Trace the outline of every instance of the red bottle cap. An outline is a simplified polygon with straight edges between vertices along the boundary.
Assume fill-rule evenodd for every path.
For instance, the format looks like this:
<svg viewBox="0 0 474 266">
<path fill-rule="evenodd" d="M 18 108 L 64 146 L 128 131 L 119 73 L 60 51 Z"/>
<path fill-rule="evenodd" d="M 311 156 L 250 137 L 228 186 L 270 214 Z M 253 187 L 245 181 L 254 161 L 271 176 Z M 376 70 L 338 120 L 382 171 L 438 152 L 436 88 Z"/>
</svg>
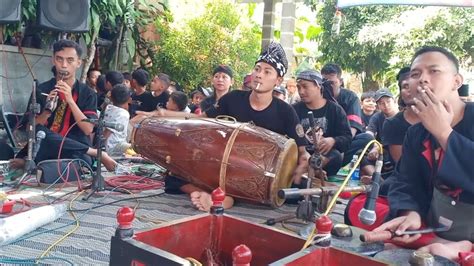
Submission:
<svg viewBox="0 0 474 266">
<path fill-rule="evenodd" d="M 222 206 L 222 204 L 225 198 L 225 192 L 219 187 L 212 192 L 211 197 L 213 202 L 213 206 Z"/>
<path fill-rule="evenodd" d="M 324 215 L 323 215 L 316 220 L 316 228 L 318 232 L 319 233 L 323 234 L 330 233 L 332 229 L 333 225 L 333 223 L 331 219 L 328 216 Z"/>
<path fill-rule="evenodd" d="M 134 218 L 135 214 L 133 209 L 129 207 L 121 207 L 117 212 L 117 221 L 119 225 L 119 228 L 124 229 L 126 229 L 131 228 Z"/>
<path fill-rule="evenodd" d="M 250 265 L 250 264 L 252 257 L 252 253 L 250 249 L 245 245 L 241 244 L 233 249 L 232 254 L 233 265 L 236 266 Z"/>
</svg>

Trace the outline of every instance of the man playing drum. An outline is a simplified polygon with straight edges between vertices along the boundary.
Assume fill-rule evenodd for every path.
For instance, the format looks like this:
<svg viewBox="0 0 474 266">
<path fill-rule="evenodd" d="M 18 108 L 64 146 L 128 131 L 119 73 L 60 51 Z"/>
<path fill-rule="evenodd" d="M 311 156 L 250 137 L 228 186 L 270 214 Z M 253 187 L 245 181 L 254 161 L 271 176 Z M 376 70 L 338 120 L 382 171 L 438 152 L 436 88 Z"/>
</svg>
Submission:
<svg viewBox="0 0 474 266">
<path fill-rule="evenodd" d="M 413 103 L 410 107 L 422 122 L 409 128 L 402 149 L 402 155 L 395 172 L 387 181 L 390 185 L 388 196 L 391 219 L 373 231 L 389 230 L 395 234 L 393 241 L 397 244 L 419 248 L 450 259 L 456 259 L 459 251 L 469 252 L 473 249 L 474 233 L 474 225 L 472 221 L 474 213 L 474 169 L 472 159 L 474 152 L 474 103 L 463 103 L 458 94 L 458 89 L 463 83 L 463 79 L 459 72 L 458 60 L 451 52 L 439 47 L 424 47 L 416 52 L 412 61 L 409 79 L 409 86 L 418 90 Z M 404 231 L 420 229 L 423 224 L 436 228 L 450 225 L 449 231 L 428 235 L 401 235 Z"/>
<path fill-rule="evenodd" d="M 298 146 L 298 164 L 293 174 L 293 184 L 300 184 L 302 180 L 301 176 L 307 170 L 309 155 L 305 149 L 306 142 L 304 138 L 304 133 L 297 116 L 292 107 L 282 100 L 275 98 L 272 94 L 275 87 L 280 85 L 287 70 L 288 64 L 285 53 L 280 44 L 275 43 L 271 43 L 261 54 L 257 60 L 252 73 L 251 91 L 245 91 L 235 90 L 223 96 L 218 102 L 217 106 L 213 106 L 203 112 L 199 117 L 216 117 L 220 115 L 225 115 L 233 117 L 240 122 L 248 122 L 252 121 L 255 125 L 262 127 L 294 139 Z M 174 191 L 178 190 L 185 193 L 190 194 L 193 204 L 200 210 L 205 211 L 209 210 L 212 203 L 210 194 L 206 192 L 194 185 L 173 177 L 166 178 L 166 185 L 167 191 Z M 160 109 L 152 113 L 141 113 L 145 115 L 172 116 L 180 116 L 195 117 L 199 115 L 178 113 L 163 109 Z M 227 196 L 224 202 L 224 208 L 230 208 L 233 204 L 233 198 Z"/>
</svg>

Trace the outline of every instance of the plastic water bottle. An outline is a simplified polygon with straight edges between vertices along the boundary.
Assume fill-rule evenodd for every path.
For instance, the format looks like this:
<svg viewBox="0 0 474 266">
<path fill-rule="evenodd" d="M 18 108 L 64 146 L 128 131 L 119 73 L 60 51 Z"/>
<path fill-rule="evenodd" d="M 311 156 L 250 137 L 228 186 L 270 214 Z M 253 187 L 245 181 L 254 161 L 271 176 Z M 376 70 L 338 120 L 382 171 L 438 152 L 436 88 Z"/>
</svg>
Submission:
<svg viewBox="0 0 474 266">
<path fill-rule="evenodd" d="M 352 174 L 349 182 L 349 186 L 356 186 L 358 185 L 360 180 L 359 171 L 359 167 L 357 167 Z M 356 164 L 356 163 L 358 160 L 358 155 L 353 155 L 353 157 L 350 163 L 350 170 L 352 170 Z"/>
</svg>

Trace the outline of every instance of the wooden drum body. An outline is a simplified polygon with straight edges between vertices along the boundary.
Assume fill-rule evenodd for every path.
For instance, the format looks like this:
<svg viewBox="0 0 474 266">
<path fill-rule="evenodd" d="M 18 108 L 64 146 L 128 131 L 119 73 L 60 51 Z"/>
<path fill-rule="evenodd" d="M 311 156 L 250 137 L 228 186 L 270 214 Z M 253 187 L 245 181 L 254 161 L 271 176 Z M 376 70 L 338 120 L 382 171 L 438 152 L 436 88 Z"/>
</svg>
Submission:
<svg viewBox="0 0 474 266">
<path fill-rule="evenodd" d="M 143 156 L 148 158 L 168 169 L 172 174 L 208 191 L 212 191 L 220 185 L 227 195 L 246 201 L 279 207 L 285 202 L 277 197 L 278 189 L 287 188 L 291 185 L 291 177 L 297 163 L 298 152 L 294 140 L 252 124 L 206 118 L 165 118 L 153 117 L 144 119 L 138 124 L 134 126 L 132 137 L 133 148 Z"/>
</svg>

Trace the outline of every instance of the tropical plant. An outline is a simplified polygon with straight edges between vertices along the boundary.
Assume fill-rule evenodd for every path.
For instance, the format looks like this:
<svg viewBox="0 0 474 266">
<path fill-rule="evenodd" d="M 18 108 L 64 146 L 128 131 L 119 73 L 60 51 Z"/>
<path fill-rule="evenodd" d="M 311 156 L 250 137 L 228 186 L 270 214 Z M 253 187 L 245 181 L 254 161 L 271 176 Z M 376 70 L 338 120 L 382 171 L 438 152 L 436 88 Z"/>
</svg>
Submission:
<svg viewBox="0 0 474 266">
<path fill-rule="evenodd" d="M 472 24 L 474 17 L 474 11 L 470 8 L 455 8 L 400 6 L 373 6 L 355 7 L 344 9 L 339 34 L 335 34 L 333 30 L 336 9 L 335 0 L 331 0 L 321 4 L 317 1 L 309 1 L 314 10 L 319 8 L 318 17 L 323 29 L 319 39 L 322 56 L 322 61 L 339 63 L 346 71 L 358 74 L 362 77 L 364 90 L 372 90 L 382 86 L 389 86 L 395 83 L 395 75 L 401 67 L 408 65 L 415 49 L 424 45 L 434 45 L 446 47 L 454 52 L 460 59 L 462 65 L 467 66 L 472 65 L 474 52 L 474 28 Z"/>
<path fill-rule="evenodd" d="M 261 33 L 257 25 L 249 23 L 248 15 L 252 13 L 252 5 L 250 5 L 247 13 L 243 12 L 240 8 L 230 1 L 223 0 L 205 2 L 206 10 L 202 16 L 186 21 L 183 26 L 177 28 L 161 18 L 156 23 L 160 39 L 156 44 L 158 49 L 153 58 L 153 65 L 161 72 L 169 74 L 173 79 L 189 90 L 193 89 L 200 85 L 208 86 L 213 68 L 220 64 L 229 64 L 234 71 L 235 84 L 240 84 L 245 74 L 250 72 L 259 53 Z"/>
</svg>

